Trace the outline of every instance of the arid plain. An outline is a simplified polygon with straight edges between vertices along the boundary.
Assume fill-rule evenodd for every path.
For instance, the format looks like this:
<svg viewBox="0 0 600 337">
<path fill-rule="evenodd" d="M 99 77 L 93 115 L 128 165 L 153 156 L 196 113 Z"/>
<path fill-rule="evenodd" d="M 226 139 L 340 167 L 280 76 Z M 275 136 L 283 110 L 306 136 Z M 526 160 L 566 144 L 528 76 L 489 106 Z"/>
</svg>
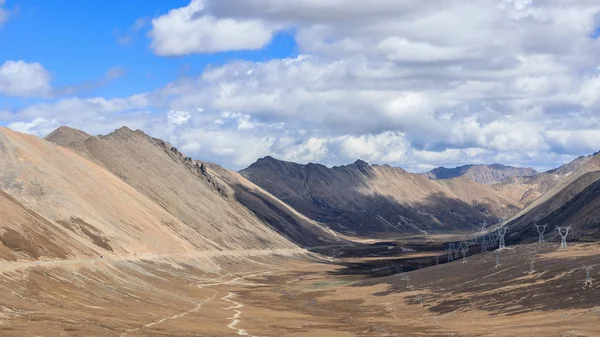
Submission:
<svg viewBox="0 0 600 337">
<path fill-rule="evenodd" d="M 501 266 L 496 268 L 492 252 L 468 256 L 465 264 L 461 259 L 404 273 L 392 267 L 383 276 L 377 266 L 399 265 L 416 256 L 380 259 L 324 259 L 320 255 L 291 250 L 221 254 L 209 257 L 198 254 L 167 256 L 106 257 L 80 261 L 51 261 L 2 265 L 2 317 L 0 331 L 3 336 L 223 336 L 558 336 L 597 336 L 600 332 L 600 308 L 599 283 L 584 289 L 585 273 L 581 266 L 600 260 L 600 244 L 575 245 L 558 252 L 554 243 L 508 247 L 502 251 Z M 530 274 L 527 256 L 537 254 L 536 271 Z"/>
</svg>

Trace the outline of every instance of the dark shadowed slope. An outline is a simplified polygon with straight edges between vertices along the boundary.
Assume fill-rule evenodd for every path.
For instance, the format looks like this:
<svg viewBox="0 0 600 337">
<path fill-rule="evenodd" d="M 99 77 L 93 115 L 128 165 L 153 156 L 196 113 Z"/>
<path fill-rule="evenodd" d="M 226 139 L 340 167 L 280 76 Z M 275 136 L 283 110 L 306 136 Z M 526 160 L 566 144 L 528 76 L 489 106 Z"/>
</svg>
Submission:
<svg viewBox="0 0 600 337">
<path fill-rule="evenodd" d="M 525 215 L 555 196 L 581 177 L 591 172 L 600 170 L 600 154 L 595 154 L 587 157 L 583 160 L 579 158 L 573 162 L 562 166 L 558 170 L 566 173 L 562 175 L 545 172 L 538 174 L 523 182 L 514 182 L 496 185 L 492 187 L 503 189 L 505 193 L 508 191 L 516 192 L 517 195 L 523 192 L 524 197 L 528 195 L 530 200 L 523 209 L 512 217 L 511 220 L 517 219 Z M 587 186 L 582 186 L 581 182 L 573 186 L 579 186 L 579 192 Z M 589 180 L 581 180 L 590 182 Z"/>
<path fill-rule="evenodd" d="M 507 166 L 499 164 L 493 164 L 491 165 L 466 165 L 454 168 L 439 167 L 422 174 L 431 179 L 449 179 L 459 177 L 464 177 L 469 180 L 484 184 L 492 184 L 499 183 L 509 178 L 514 177 L 532 176 L 538 172 L 531 168 L 523 168 Z"/>
<path fill-rule="evenodd" d="M 401 169 L 388 166 L 370 165 L 363 161 L 358 161 L 350 165 L 329 168 L 318 164 L 303 165 L 277 160 L 271 157 L 265 157 L 240 172 L 246 178 L 274 195 L 308 217 L 327 224 L 334 230 L 346 233 L 368 236 L 393 236 L 464 230 L 471 230 L 481 222 L 495 216 L 486 205 L 463 201 L 445 185 L 416 174 L 409 173 Z M 488 189 L 489 193 L 495 193 Z"/>
<path fill-rule="evenodd" d="M 583 175 L 547 200 L 520 217 L 508 224 L 510 233 L 510 242 L 532 242 L 536 240 L 538 235 L 533 225 L 536 223 L 540 225 L 547 224 L 547 237 L 557 239 L 558 235 L 554 226 L 564 226 L 573 225 L 574 232 L 571 238 L 592 236 L 599 239 L 600 229 L 600 171 L 593 171 Z"/>
<path fill-rule="evenodd" d="M 169 144 L 161 140 L 150 137 L 140 131 L 133 131 L 124 127 L 106 136 L 90 137 L 84 141 L 85 153 L 139 191 L 151 199 L 190 228 L 198 235 L 207 236 L 219 246 L 232 246 L 236 248 L 271 247 L 279 241 L 279 233 L 303 247 L 328 244 L 339 241 L 333 235 L 287 209 L 275 200 L 263 198 L 262 204 L 244 202 L 250 198 L 241 196 L 249 193 L 222 179 L 219 174 L 229 177 L 226 170 L 213 165 L 209 170 L 208 165 L 185 156 Z M 253 196 L 261 196 L 260 189 L 248 182 Z"/>
<path fill-rule="evenodd" d="M 233 190 L 233 194 L 237 201 L 248 208 L 261 220 L 292 241 L 300 244 L 305 247 L 311 247 L 320 246 L 328 244 L 338 244 L 345 243 L 344 239 L 326 226 L 308 218 L 274 196 L 242 176 L 236 172 L 225 169 L 221 166 L 210 163 L 205 163 L 209 172 L 216 175 L 230 186 Z"/>
</svg>

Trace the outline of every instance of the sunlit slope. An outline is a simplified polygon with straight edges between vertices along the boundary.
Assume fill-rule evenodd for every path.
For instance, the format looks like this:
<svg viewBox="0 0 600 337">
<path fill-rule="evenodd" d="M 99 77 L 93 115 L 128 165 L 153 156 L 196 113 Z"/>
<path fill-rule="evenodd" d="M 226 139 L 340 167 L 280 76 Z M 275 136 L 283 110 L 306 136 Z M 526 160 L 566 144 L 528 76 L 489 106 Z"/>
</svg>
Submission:
<svg viewBox="0 0 600 337">
<path fill-rule="evenodd" d="M 145 154 L 144 147 L 124 142 L 131 153 L 106 143 L 106 149 L 99 149 L 100 143 L 92 144 L 91 148 L 106 162 L 105 166 L 87 159 L 68 149 L 34 136 L 17 133 L 5 128 L 0 128 L 0 188 L 25 208 L 39 215 L 40 232 L 47 237 L 56 237 L 61 249 L 54 253 L 40 254 L 44 256 L 96 256 L 104 254 L 159 253 L 189 252 L 203 250 L 292 248 L 296 246 L 261 222 L 247 209 L 217 190 L 206 186 L 209 182 L 194 183 L 194 179 L 187 177 L 174 166 L 168 165 L 174 161 L 167 156 L 157 159 L 148 158 L 137 160 L 130 155 L 136 151 L 142 159 Z M 17 220 L 9 220 L 5 228 L 12 228 L 23 235 L 34 222 L 21 222 Z M 123 178 L 127 172 L 131 174 L 129 181 L 124 181 L 107 168 L 112 164 Z M 152 164 L 161 167 L 159 172 L 152 169 Z M 194 214 L 186 214 L 181 210 L 193 210 Z M 165 183 L 180 181 L 179 185 L 169 185 Z M 150 199 L 144 192 L 156 196 Z M 165 180 L 158 178 L 161 173 Z M 48 245 L 47 250 L 55 249 Z"/>
<path fill-rule="evenodd" d="M 133 131 L 125 127 L 105 136 L 89 137 L 81 143 L 77 130 L 62 128 L 47 137 L 60 138 L 64 144 L 83 144 L 74 146 L 74 150 L 79 151 L 109 170 L 177 218 L 191 230 L 208 238 L 219 247 L 240 249 L 253 248 L 284 248 L 290 246 L 290 241 L 283 239 L 282 235 L 302 246 L 329 244 L 337 240 L 329 233 L 317 228 L 305 219 L 299 219 L 297 212 L 290 211 L 290 217 L 277 217 L 273 215 L 290 207 L 273 198 L 267 201 L 268 207 L 254 210 L 253 205 L 246 205 L 240 201 L 234 187 L 228 182 L 221 179 L 220 175 L 227 175 L 229 171 L 214 165 L 201 162 L 185 156 L 169 144 L 159 139 L 153 138 L 140 131 Z M 290 235 L 289 228 L 296 228 L 297 233 Z M 64 140 L 74 136 L 74 141 Z"/>
</svg>

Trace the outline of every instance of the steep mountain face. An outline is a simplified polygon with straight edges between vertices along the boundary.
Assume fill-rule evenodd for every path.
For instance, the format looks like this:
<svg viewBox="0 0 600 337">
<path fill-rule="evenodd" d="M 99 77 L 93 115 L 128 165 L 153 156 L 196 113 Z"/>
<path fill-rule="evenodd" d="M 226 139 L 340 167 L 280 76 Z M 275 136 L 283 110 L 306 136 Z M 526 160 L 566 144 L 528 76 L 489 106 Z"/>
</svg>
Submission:
<svg viewBox="0 0 600 337">
<path fill-rule="evenodd" d="M 508 224 L 511 235 L 510 239 L 514 242 L 534 242 L 537 238 L 538 234 L 533 225 L 537 224 L 541 225 L 548 224 L 546 238 L 551 239 L 559 239 L 558 234 L 555 229 L 556 225 L 561 227 L 572 225 L 573 232 L 569 237 L 573 239 L 600 239 L 600 214 L 598 210 L 600 206 L 600 171 L 593 171 L 584 174 L 569 184 L 557 193 L 518 218 Z"/>
<path fill-rule="evenodd" d="M 531 168 L 522 168 L 507 166 L 499 164 L 494 164 L 492 165 L 468 165 L 452 168 L 439 167 L 422 174 L 431 179 L 437 180 L 440 179 L 450 179 L 458 177 L 464 177 L 469 180 L 484 184 L 492 184 L 499 183 L 511 177 L 522 177 L 535 175 L 537 172 Z"/>
<path fill-rule="evenodd" d="M 410 234 L 420 234 L 461 230 L 471 230 L 484 220 L 494 221 L 497 216 L 494 212 L 502 212 L 509 213 L 518 210 L 518 206 L 486 186 L 465 180 L 442 183 L 430 180 L 420 175 L 409 173 L 401 169 L 388 166 L 370 165 L 360 160 L 350 165 L 329 168 L 318 164 L 303 165 L 277 160 L 271 157 L 264 157 L 239 173 L 246 178 L 275 196 L 310 218 L 326 224 L 336 231 L 367 236 L 396 236 Z M 476 184 L 479 188 L 477 193 L 469 196 L 469 184 Z M 466 199 L 464 200 L 450 190 L 464 188 L 459 193 Z"/>
<path fill-rule="evenodd" d="M 519 218 L 530 212 L 535 208 L 545 203 L 580 178 L 590 172 L 600 170 L 600 154 L 596 154 L 586 157 L 584 162 L 579 158 L 575 160 L 575 165 L 573 162 L 562 166 L 557 171 L 567 172 L 562 175 L 547 172 L 538 174 L 523 182 L 517 182 L 513 184 L 507 183 L 502 188 L 509 190 L 519 190 L 524 191 L 523 195 L 523 199 L 530 198 L 530 200 L 522 210 L 512 216 L 512 220 Z M 587 186 L 582 186 L 580 190 Z"/>
<path fill-rule="evenodd" d="M 1 256 L 8 259 L 21 258 L 75 258 L 142 253 L 168 254 L 207 251 L 232 251 L 254 249 L 298 249 L 297 244 L 326 244 L 342 241 L 330 232 L 279 204 L 271 205 L 272 200 L 265 198 L 264 203 L 269 205 L 262 218 L 238 201 L 234 189 L 201 164 L 185 157 L 166 143 L 127 129 L 122 129 L 108 136 L 84 138 L 82 133 L 64 128 L 48 136 L 73 149 L 54 144 L 34 136 L 22 134 L 0 127 L 0 220 Z M 279 232 L 278 228 L 287 226 L 286 221 L 295 221 L 297 243 L 292 242 Z M 262 220 L 284 208 L 288 216 L 276 218 L 270 223 Z M 304 225 L 311 230 L 310 234 L 303 235 Z"/>
<path fill-rule="evenodd" d="M 231 242 L 230 238 L 245 233 L 267 238 L 266 226 L 250 226 L 247 220 L 252 215 L 262 220 L 272 228 L 297 243 L 306 246 L 328 244 L 337 240 L 314 223 L 294 212 L 278 200 L 266 197 L 264 191 L 240 176 L 216 165 L 193 160 L 185 156 L 169 144 L 161 140 L 150 137 L 140 131 L 132 131 L 126 128 L 122 128 L 108 135 L 88 138 L 84 143 L 85 149 L 94 159 L 187 224 L 202 223 L 202 233 L 221 237 L 219 244 Z M 249 202 L 250 196 L 263 199 L 263 208 L 259 209 L 257 204 Z M 228 231 L 228 235 L 222 235 L 224 228 Z M 241 190 L 238 186 L 246 186 L 247 190 Z"/>
</svg>

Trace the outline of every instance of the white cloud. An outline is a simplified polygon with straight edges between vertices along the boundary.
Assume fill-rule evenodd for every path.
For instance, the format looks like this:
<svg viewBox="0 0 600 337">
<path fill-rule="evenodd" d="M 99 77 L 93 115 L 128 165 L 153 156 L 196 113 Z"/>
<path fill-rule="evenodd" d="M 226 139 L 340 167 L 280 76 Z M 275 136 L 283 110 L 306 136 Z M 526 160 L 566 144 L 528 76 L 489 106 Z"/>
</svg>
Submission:
<svg viewBox="0 0 600 337">
<path fill-rule="evenodd" d="M 90 81 L 58 88 L 53 88 L 51 84 L 52 76 L 40 63 L 35 62 L 29 63 L 22 60 L 17 61 L 9 60 L 3 63 L 0 67 L 0 95 L 18 97 L 23 97 L 52 98 L 67 95 L 71 95 L 81 91 L 89 90 L 106 85 L 118 78 L 122 76 L 126 72 L 123 68 L 118 66 L 110 68 L 102 79 Z"/>
<path fill-rule="evenodd" d="M 302 0 L 194 0 L 187 6 L 173 10 L 152 20 L 151 46 L 156 54 L 167 56 L 262 48 L 283 28 L 293 33 L 300 55 L 260 62 L 240 60 L 206 68 L 197 78 L 183 77 L 150 93 L 122 99 L 67 99 L 30 107 L 9 114 L 14 122 L 31 123 L 37 118 L 82 126 L 100 132 L 111 132 L 115 123 L 130 123 L 168 141 L 195 157 L 213 161 L 239 169 L 264 154 L 299 162 L 317 161 L 332 165 L 351 162 L 359 158 L 372 162 L 392 164 L 419 170 L 442 164 L 507 162 L 549 168 L 577 155 L 600 149 L 594 133 L 600 130 L 600 82 L 598 75 L 599 40 L 590 37 L 599 26 L 600 4 L 595 0 L 486 0 L 476 1 L 408 0 L 404 1 Z M 164 111 L 154 114 L 144 113 L 145 109 Z M 39 126 L 31 125 L 28 132 L 37 132 Z"/>
<path fill-rule="evenodd" d="M 51 78 L 50 74 L 40 63 L 28 63 L 22 60 L 16 61 L 9 60 L 0 65 L 0 95 L 23 97 L 40 97 L 49 95 L 51 90 L 50 82 Z"/>
<path fill-rule="evenodd" d="M 167 113 L 168 123 L 171 125 L 181 125 L 187 122 L 191 117 L 191 113 L 186 111 L 182 111 L 172 110 Z"/>
<path fill-rule="evenodd" d="M 157 55 L 184 55 L 194 53 L 208 53 L 235 50 L 248 50 L 259 49 L 266 45 L 272 38 L 272 30 L 260 20 L 256 19 L 246 20 L 236 20 L 228 18 L 217 18 L 205 12 L 203 0 L 193 0 L 188 6 L 171 10 L 168 14 L 159 17 L 152 20 L 152 29 L 149 34 L 152 39 L 151 47 Z"/>
<path fill-rule="evenodd" d="M 42 117 L 38 117 L 29 122 L 17 122 L 9 124 L 8 127 L 13 130 L 19 132 L 36 134 L 40 136 L 44 136 L 48 133 L 60 126 L 60 125 L 56 119 L 47 119 Z"/>
</svg>

